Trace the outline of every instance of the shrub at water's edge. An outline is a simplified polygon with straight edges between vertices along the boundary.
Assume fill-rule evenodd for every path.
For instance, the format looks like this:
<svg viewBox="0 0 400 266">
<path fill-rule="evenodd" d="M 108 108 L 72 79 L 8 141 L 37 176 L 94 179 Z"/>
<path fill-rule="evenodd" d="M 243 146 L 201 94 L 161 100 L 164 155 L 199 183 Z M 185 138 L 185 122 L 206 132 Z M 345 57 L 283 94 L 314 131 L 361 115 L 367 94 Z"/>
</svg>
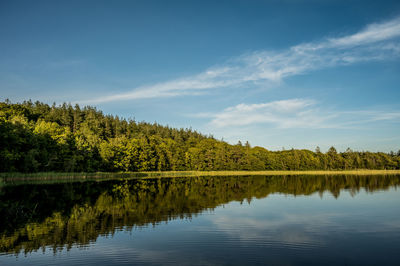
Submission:
<svg viewBox="0 0 400 266">
<path fill-rule="evenodd" d="M 328 176 L 344 175 L 349 176 L 374 176 L 400 175 L 400 170 L 380 170 L 358 169 L 356 170 L 305 170 L 301 171 L 287 170 L 241 171 L 158 171 L 136 172 L 90 172 L 86 173 L 74 172 L 44 172 L 28 173 L 8 172 L 0 173 L 0 186 L 24 184 L 46 184 L 72 182 L 111 180 L 130 179 L 163 178 L 188 177 L 203 177 L 214 176 L 218 177 L 227 176 L 296 176 L 300 175 L 305 176 L 313 175 Z"/>
</svg>

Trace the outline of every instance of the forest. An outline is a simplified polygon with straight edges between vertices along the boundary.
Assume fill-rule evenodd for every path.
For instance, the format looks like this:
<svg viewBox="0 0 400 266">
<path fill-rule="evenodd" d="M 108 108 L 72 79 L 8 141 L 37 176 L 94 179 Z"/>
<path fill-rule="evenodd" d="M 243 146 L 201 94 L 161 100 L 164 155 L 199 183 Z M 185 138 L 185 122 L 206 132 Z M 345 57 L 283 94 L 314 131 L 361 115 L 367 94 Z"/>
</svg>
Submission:
<svg viewBox="0 0 400 266">
<path fill-rule="evenodd" d="M 315 151 L 294 149 L 278 151 L 271 151 L 261 147 L 253 147 L 247 142 L 243 144 L 239 141 L 235 146 L 209 135 L 205 135 L 191 129 L 177 129 L 155 123 L 140 122 L 111 115 L 107 115 L 93 107 L 88 106 L 82 107 L 65 103 L 61 105 L 50 105 L 39 102 L 25 101 L 21 103 L 12 103 L 7 100 L 0 103 L 0 172 L 22 172 L 26 173 L 39 172 L 123 172 L 154 171 L 178 171 L 197 170 L 201 171 L 218 170 L 339 170 L 362 169 L 400 169 L 400 151 L 387 153 L 377 152 L 353 151 L 349 148 L 344 152 L 339 152 L 332 146 L 325 154 L 317 147 Z"/>
</svg>

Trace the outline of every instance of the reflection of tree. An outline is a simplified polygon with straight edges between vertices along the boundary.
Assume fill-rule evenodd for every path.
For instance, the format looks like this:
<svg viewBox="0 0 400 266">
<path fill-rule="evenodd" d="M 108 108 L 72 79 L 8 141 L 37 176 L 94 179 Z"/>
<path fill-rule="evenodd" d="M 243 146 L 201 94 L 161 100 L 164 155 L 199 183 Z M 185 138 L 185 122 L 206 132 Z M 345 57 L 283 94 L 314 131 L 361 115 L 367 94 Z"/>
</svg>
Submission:
<svg viewBox="0 0 400 266">
<path fill-rule="evenodd" d="M 120 181 L 70 183 L 51 185 L 26 185 L 3 187 L 0 194 L 0 251 L 10 253 L 28 252 L 49 246 L 54 248 L 63 247 L 69 248 L 73 245 L 86 245 L 95 240 L 100 235 L 111 234 L 122 227 L 129 228 L 151 224 L 155 225 L 160 222 L 178 218 L 188 218 L 203 211 L 231 201 L 241 201 L 246 200 L 250 202 L 252 198 L 263 198 L 272 193 L 282 193 L 294 195 L 307 195 L 317 192 L 321 195 L 327 190 L 337 198 L 341 190 L 348 189 L 353 196 L 362 188 L 368 191 L 374 191 L 378 189 L 385 189 L 400 184 L 400 176 L 295 176 L 243 177 L 207 177 L 185 178 L 155 179 Z"/>
</svg>

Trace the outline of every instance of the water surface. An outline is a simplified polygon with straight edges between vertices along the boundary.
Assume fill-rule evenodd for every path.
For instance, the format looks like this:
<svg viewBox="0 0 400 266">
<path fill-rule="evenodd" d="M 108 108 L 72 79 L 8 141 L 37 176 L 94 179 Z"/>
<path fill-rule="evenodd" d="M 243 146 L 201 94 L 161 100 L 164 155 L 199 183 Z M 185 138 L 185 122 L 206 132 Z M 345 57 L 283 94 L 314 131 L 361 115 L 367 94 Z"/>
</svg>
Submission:
<svg viewBox="0 0 400 266">
<path fill-rule="evenodd" d="M 241 265 L 248 264 L 289 265 L 400 265 L 400 192 L 396 189 L 400 182 L 400 176 L 233 176 L 225 177 L 157 178 L 158 179 L 94 181 L 53 184 L 15 184 L 5 181 L 0 188 L 0 265 L 153 265 L 168 264 L 191 265 Z"/>
</svg>

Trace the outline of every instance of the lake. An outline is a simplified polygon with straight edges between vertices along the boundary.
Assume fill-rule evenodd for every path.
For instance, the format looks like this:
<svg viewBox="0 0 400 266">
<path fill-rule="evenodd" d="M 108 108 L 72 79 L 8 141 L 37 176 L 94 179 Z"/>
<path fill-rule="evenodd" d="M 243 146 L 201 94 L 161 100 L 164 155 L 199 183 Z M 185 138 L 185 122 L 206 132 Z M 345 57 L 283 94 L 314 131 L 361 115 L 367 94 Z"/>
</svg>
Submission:
<svg viewBox="0 0 400 266">
<path fill-rule="evenodd" d="M 0 189 L 0 265 L 223 265 L 400 265 L 400 204 L 400 175 L 372 176 L 337 176 L 256 176 L 190 177 L 94 181 L 54 182 L 23 182 L 1 181 Z"/>
</svg>

